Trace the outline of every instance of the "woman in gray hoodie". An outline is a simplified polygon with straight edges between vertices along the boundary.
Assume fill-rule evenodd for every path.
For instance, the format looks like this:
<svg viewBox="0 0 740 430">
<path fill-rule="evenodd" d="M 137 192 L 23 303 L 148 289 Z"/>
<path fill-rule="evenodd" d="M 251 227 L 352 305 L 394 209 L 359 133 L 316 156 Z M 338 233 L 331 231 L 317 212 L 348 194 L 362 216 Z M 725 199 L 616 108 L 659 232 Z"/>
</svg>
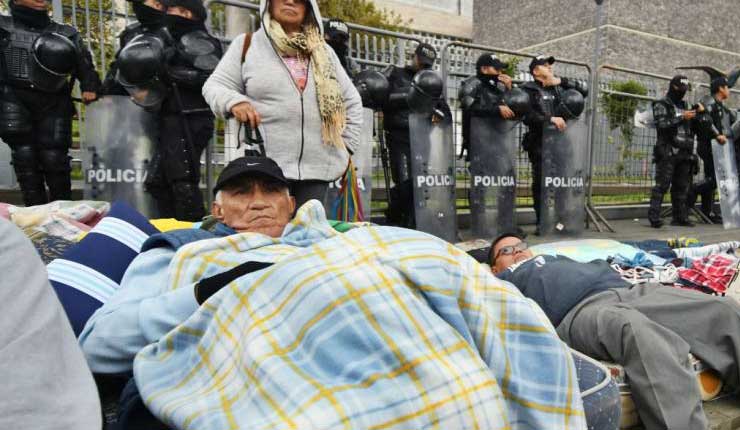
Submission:
<svg viewBox="0 0 740 430">
<path fill-rule="evenodd" d="M 291 191 L 299 206 L 311 198 L 323 201 L 329 183 L 342 176 L 349 162 L 349 155 L 355 152 L 360 142 L 360 132 L 362 124 L 362 107 L 360 97 L 333 50 L 324 42 L 322 21 L 316 0 L 261 0 L 260 7 L 262 27 L 251 36 L 246 55 L 242 61 L 246 35 L 240 35 L 234 40 L 203 88 L 203 95 L 214 112 L 221 116 L 233 116 L 239 121 L 259 128 L 265 143 L 266 155 L 277 162 L 291 183 Z"/>
</svg>

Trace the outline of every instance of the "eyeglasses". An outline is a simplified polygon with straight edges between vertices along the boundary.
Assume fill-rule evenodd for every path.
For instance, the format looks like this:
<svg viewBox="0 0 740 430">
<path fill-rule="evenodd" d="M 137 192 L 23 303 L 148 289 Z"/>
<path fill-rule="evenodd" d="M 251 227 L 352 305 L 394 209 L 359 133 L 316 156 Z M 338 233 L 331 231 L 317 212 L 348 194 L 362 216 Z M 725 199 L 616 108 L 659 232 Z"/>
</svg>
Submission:
<svg viewBox="0 0 740 430">
<path fill-rule="evenodd" d="M 494 258 L 494 262 L 500 255 L 512 255 L 518 252 L 521 252 L 528 249 L 528 244 L 524 240 L 514 245 L 505 246 L 499 249 Z"/>
</svg>

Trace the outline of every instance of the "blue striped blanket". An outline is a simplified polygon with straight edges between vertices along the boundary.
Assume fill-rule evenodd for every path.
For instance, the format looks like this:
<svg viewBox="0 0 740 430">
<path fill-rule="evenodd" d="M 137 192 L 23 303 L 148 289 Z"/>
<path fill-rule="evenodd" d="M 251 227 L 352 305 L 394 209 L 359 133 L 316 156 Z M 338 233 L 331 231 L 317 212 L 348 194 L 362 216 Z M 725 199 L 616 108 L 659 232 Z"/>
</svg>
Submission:
<svg viewBox="0 0 740 430">
<path fill-rule="evenodd" d="M 169 288 L 192 288 L 208 267 L 219 266 L 227 270 L 247 261 L 276 262 L 272 266 L 236 279 L 204 303 L 193 316 L 155 344 L 148 345 L 135 358 L 134 372 L 144 402 L 159 419 L 178 429 L 549 429 L 586 429 L 574 366 L 567 347 L 560 341 L 543 313 L 511 285 L 495 278 L 478 263 L 452 245 L 424 233 L 391 227 L 365 226 L 338 233 L 327 223 L 321 204 L 313 200 L 302 207 L 280 238 L 244 234 L 192 243 L 179 250 L 169 268 Z"/>
</svg>

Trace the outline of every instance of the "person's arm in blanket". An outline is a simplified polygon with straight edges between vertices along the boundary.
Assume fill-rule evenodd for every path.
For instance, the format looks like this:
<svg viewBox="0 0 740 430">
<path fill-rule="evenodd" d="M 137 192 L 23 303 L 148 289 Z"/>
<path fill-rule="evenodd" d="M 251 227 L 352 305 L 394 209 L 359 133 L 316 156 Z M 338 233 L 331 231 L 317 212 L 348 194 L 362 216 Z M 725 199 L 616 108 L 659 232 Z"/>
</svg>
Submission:
<svg viewBox="0 0 740 430">
<path fill-rule="evenodd" d="M 132 371 L 134 357 L 143 347 L 158 340 L 167 333 L 192 315 L 198 308 L 193 289 L 187 288 L 167 291 L 168 267 L 175 254 L 174 250 L 167 248 L 155 248 L 140 255 L 133 261 L 123 277 L 120 289 L 110 300 L 93 314 L 80 335 L 79 340 L 92 371 L 96 373 L 123 373 Z"/>
</svg>

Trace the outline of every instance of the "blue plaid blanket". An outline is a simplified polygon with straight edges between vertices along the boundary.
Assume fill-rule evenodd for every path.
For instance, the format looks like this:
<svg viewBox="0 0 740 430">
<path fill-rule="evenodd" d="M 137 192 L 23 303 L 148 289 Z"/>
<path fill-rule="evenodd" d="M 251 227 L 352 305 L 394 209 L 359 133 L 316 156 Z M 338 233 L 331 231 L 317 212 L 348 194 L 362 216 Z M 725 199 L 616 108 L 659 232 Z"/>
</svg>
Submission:
<svg viewBox="0 0 740 430">
<path fill-rule="evenodd" d="M 179 250 L 170 266 L 169 288 L 190 288 L 207 273 L 227 270 L 247 261 L 275 262 L 272 266 L 236 279 L 204 303 L 192 317 L 155 344 L 149 345 L 136 356 L 134 369 L 138 387 L 148 408 L 167 425 L 180 429 L 585 429 L 586 425 L 572 358 L 541 311 L 512 285 L 497 279 L 460 249 L 427 234 L 393 227 L 363 226 L 338 234 L 327 222 L 320 203 L 312 201 L 303 206 L 280 238 L 244 234 L 192 243 Z"/>
</svg>

